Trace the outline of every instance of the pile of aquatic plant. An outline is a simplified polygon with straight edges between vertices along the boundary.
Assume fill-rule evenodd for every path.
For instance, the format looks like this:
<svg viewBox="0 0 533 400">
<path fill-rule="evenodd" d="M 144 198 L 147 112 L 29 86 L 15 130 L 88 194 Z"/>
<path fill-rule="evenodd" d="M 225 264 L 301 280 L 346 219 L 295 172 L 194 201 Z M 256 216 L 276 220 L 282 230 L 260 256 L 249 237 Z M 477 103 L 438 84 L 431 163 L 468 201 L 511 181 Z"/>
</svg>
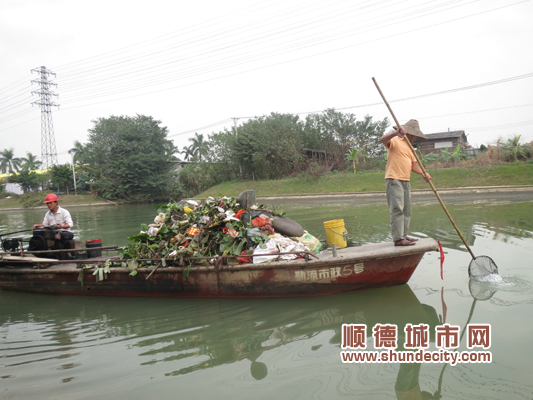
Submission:
<svg viewBox="0 0 533 400">
<path fill-rule="evenodd" d="M 189 200 L 182 203 L 171 202 L 158 208 L 154 223 L 141 225 L 141 232 L 128 238 L 133 243 L 120 249 L 122 258 L 130 260 L 127 264 L 134 275 L 137 267 L 147 267 L 156 264 L 162 265 L 175 264 L 182 266 L 189 266 L 194 262 L 213 262 L 212 258 L 220 256 L 235 256 L 225 257 L 227 262 L 251 262 L 246 254 L 252 254 L 253 248 L 269 240 L 269 217 L 284 214 L 279 211 L 274 212 L 261 205 L 254 205 L 244 210 L 234 197 L 209 198 L 202 201 Z"/>
</svg>

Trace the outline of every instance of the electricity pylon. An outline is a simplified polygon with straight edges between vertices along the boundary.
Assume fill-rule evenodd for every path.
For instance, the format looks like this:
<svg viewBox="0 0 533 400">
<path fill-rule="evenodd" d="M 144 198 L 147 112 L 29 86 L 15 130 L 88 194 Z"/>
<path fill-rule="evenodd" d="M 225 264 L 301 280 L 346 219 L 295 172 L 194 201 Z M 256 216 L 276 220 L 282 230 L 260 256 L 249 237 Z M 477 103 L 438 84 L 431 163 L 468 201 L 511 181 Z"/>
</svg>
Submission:
<svg viewBox="0 0 533 400">
<path fill-rule="evenodd" d="M 55 76 L 56 74 L 47 69 L 44 65 L 39 68 L 32 69 L 31 72 L 36 72 L 40 74 L 40 78 L 30 82 L 40 84 L 40 89 L 32 92 L 32 94 L 38 94 L 41 98 L 31 104 L 35 104 L 40 105 L 41 111 L 41 157 L 43 168 L 47 169 L 58 163 L 55 139 L 53 125 L 51 107 L 59 107 L 59 104 L 54 103 L 52 100 L 52 96 L 58 96 L 57 94 L 51 91 L 50 86 L 58 86 L 48 78 L 51 75 Z"/>
</svg>

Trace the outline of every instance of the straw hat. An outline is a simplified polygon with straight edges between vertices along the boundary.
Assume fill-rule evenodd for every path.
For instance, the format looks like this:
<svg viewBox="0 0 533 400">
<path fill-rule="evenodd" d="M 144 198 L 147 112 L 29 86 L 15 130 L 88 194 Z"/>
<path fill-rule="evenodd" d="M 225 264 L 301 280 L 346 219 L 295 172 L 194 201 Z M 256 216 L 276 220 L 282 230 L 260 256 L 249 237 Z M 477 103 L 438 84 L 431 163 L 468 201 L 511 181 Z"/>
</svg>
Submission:
<svg viewBox="0 0 533 400">
<path fill-rule="evenodd" d="M 417 120 L 412 119 L 402 125 L 405 130 L 407 133 L 416 137 L 416 140 L 428 140 L 426 136 L 424 135 L 420 129 L 419 124 Z M 395 127 L 394 125 L 393 129 L 397 129 L 396 125 Z"/>
</svg>

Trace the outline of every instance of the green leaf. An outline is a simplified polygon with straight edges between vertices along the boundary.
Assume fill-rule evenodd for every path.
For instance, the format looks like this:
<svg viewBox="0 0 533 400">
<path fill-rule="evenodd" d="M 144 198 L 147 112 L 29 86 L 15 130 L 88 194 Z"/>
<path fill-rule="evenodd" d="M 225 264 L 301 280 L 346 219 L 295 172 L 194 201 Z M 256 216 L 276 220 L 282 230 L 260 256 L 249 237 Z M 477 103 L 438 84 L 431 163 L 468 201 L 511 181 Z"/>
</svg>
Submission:
<svg viewBox="0 0 533 400">
<path fill-rule="evenodd" d="M 169 205 L 167 204 L 163 204 L 165 205 L 156 206 L 157 212 L 158 213 L 167 213 L 168 209 L 169 209 Z"/>
<path fill-rule="evenodd" d="M 236 248 L 235 252 L 234 250 L 234 255 L 240 255 L 242 253 L 242 249 L 244 245 L 246 242 L 246 240 L 241 240 L 237 247 Z"/>
<path fill-rule="evenodd" d="M 136 276 L 138 272 L 137 270 L 132 270 L 134 271 L 131 271 L 129 275 L 132 276 Z"/>
<path fill-rule="evenodd" d="M 85 269 L 83 267 L 80 271 L 78 279 L 80 281 L 81 285 L 82 288 L 84 285 L 84 273 Z"/>
<path fill-rule="evenodd" d="M 140 243 L 141 241 L 145 241 L 151 238 L 147 233 L 139 233 L 139 234 L 128 237 L 128 241 L 129 240 L 135 243 Z"/>
<path fill-rule="evenodd" d="M 144 231 L 148 231 L 148 227 L 149 228 L 147 224 L 141 224 L 141 230 Z"/>
</svg>

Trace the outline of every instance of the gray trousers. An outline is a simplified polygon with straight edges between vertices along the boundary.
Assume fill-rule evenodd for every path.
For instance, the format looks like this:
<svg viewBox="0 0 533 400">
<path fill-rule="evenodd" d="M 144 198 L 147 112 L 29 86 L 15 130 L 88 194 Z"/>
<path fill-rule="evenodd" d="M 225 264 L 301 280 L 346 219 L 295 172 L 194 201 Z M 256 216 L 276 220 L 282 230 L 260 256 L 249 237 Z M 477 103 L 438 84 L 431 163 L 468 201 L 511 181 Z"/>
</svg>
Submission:
<svg viewBox="0 0 533 400">
<path fill-rule="evenodd" d="M 393 179 L 386 179 L 386 189 L 387 201 L 390 213 L 391 232 L 393 241 L 395 242 L 405 237 L 408 233 L 411 216 L 411 197 L 410 182 Z"/>
</svg>

